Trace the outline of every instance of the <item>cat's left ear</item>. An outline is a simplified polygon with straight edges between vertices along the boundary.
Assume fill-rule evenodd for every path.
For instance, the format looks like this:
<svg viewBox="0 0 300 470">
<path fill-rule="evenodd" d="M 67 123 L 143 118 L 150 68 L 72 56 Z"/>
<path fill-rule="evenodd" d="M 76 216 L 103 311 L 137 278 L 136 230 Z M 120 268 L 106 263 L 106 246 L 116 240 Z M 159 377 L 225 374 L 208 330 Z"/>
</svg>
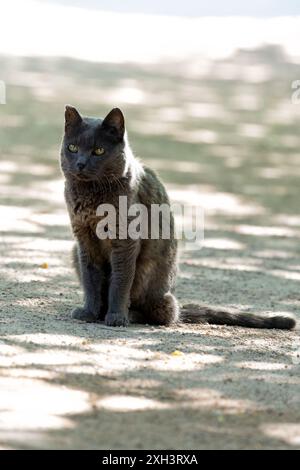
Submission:
<svg viewBox="0 0 300 470">
<path fill-rule="evenodd" d="M 110 111 L 110 112 L 105 118 L 102 123 L 101 127 L 109 134 L 109 136 L 115 140 L 122 140 L 124 136 L 125 130 L 125 121 L 124 116 L 122 112 L 119 108 L 115 108 Z"/>
</svg>

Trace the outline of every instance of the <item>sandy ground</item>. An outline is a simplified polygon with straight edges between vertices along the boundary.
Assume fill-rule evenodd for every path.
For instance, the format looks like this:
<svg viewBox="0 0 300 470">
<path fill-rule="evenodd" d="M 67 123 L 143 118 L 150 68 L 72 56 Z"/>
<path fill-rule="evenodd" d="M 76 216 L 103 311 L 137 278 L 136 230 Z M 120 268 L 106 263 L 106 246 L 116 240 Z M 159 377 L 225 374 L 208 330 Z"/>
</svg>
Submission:
<svg viewBox="0 0 300 470">
<path fill-rule="evenodd" d="M 14 83 L 15 101 L 2 110 L 1 121 L 6 123 L 6 132 L 2 134 L 1 174 L 0 389 L 0 444 L 2 448 L 46 449 L 300 449 L 300 332 L 257 330 L 204 325 L 163 328 L 132 326 L 127 329 L 75 322 L 70 317 L 71 308 L 81 303 L 81 292 L 70 265 L 69 254 L 72 242 L 62 194 L 62 182 L 57 169 L 57 152 L 60 127 L 57 123 L 45 139 L 41 122 L 35 122 L 31 137 L 27 136 L 26 128 L 48 106 L 47 122 L 58 122 L 61 111 L 60 81 L 49 87 L 57 94 L 48 96 L 42 86 L 34 85 L 35 99 L 23 113 L 30 123 L 18 120 L 17 106 L 29 90 Z M 156 132 L 151 125 L 142 142 L 136 134 L 138 154 L 145 147 L 145 159 L 166 179 L 172 200 L 191 201 L 196 197 L 202 201 L 206 218 L 206 239 L 202 250 L 181 253 L 177 293 L 181 302 L 193 301 L 247 311 L 292 313 L 299 316 L 300 302 L 300 221 L 298 201 L 299 161 L 296 155 L 299 140 L 291 122 L 275 148 L 271 137 L 264 137 L 248 115 L 234 114 L 239 126 L 244 118 L 251 137 L 232 137 L 232 143 L 223 146 L 214 141 L 213 129 L 202 133 L 201 155 L 193 159 L 196 131 L 186 130 L 186 143 L 177 132 L 178 142 L 172 143 L 171 121 L 164 137 L 166 155 L 177 159 L 177 166 L 160 159 L 161 141 L 147 136 Z M 182 147 L 187 150 L 185 166 L 176 154 Z M 260 89 L 247 84 L 247 92 L 256 96 Z M 46 158 L 40 158 L 41 147 L 47 144 Z M 228 136 L 228 129 L 220 128 L 214 131 Z M 170 82 L 162 82 L 167 89 Z"/>
</svg>

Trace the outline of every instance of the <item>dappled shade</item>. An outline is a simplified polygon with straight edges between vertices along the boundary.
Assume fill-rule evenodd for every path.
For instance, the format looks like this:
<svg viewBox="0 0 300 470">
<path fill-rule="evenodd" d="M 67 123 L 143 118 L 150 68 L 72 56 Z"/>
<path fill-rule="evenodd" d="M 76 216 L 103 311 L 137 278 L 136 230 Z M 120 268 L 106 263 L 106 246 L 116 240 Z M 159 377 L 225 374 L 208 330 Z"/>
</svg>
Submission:
<svg viewBox="0 0 300 470">
<path fill-rule="evenodd" d="M 62 132 L 64 103 L 70 102 L 89 115 L 104 115 L 116 104 L 124 109 L 130 139 L 136 154 L 158 172 L 167 184 L 173 202 L 200 203 L 205 210 L 205 240 L 197 251 L 182 251 L 177 291 L 180 302 L 193 301 L 252 312 L 278 312 L 298 314 L 300 306 L 300 220 L 299 207 L 300 145 L 299 128 L 300 105 L 291 105 L 289 84 L 298 75 L 298 66 L 290 62 L 279 49 L 268 47 L 256 51 L 240 51 L 230 59 L 208 62 L 203 70 L 200 63 L 185 75 L 185 64 L 150 66 L 81 63 L 74 60 L 0 58 L 1 76 L 8 84 L 9 98 L 6 106 L 0 106 L 0 226 L 1 230 L 0 341 L 0 442 L 3 447 L 20 448 L 262 448 L 286 448 L 299 446 L 299 357 L 300 345 L 298 332 L 258 331 L 207 325 L 161 328 L 131 326 L 128 330 L 75 322 L 69 317 L 72 307 L 82 301 L 79 287 L 70 265 L 71 236 L 63 196 L 63 185 L 58 163 L 59 146 Z"/>
</svg>

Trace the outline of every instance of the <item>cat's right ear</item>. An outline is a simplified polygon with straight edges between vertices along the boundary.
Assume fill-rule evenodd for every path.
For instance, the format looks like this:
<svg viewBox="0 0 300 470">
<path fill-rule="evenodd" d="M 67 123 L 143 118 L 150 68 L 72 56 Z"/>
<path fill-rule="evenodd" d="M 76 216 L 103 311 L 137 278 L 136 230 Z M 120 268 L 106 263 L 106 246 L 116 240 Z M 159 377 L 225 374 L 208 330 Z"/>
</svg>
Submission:
<svg viewBox="0 0 300 470">
<path fill-rule="evenodd" d="M 73 128 L 77 126 L 82 122 L 82 118 L 81 116 L 75 107 L 66 104 L 65 109 L 65 130 L 66 132 Z"/>
</svg>

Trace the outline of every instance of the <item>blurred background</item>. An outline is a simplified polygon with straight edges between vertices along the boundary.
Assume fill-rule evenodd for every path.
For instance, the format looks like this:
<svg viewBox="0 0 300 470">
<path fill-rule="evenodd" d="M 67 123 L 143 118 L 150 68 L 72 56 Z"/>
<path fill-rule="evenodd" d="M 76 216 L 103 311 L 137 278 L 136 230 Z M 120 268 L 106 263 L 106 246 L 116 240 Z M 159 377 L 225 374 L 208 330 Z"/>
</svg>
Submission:
<svg viewBox="0 0 300 470">
<path fill-rule="evenodd" d="M 300 27 L 299 4 L 298 0 L 240 2 L 236 0 L 202 2 L 194 0 L 137 1 L 57 0 L 9 0 L 1 2 L 0 46 L 0 79 L 6 85 L 6 104 L 0 104 L 0 230 L 2 278 L 1 285 L 3 312 L 11 318 L 10 334 L 28 328 L 28 318 L 32 318 L 32 333 L 39 331 L 44 320 L 46 330 L 58 328 L 46 322 L 68 318 L 70 308 L 81 300 L 78 286 L 70 269 L 68 255 L 72 242 L 63 197 L 63 183 L 58 161 L 65 103 L 73 104 L 85 115 L 103 116 L 113 107 L 120 106 L 126 115 L 129 138 L 135 153 L 143 162 L 156 170 L 167 185 L 172 201 L 199 202 L 205 210 L 205 248 L 194 253 L 182 253 L 178 293 L 180 301 L 194 300 L 246 310 L 295 312 L 299 309 L 300 253 L 300 212 L 299 208 L 300 144 L 299 127 L 300 105 L 293 95 L 292 83 L 300 78 Z"/>
</svg>

